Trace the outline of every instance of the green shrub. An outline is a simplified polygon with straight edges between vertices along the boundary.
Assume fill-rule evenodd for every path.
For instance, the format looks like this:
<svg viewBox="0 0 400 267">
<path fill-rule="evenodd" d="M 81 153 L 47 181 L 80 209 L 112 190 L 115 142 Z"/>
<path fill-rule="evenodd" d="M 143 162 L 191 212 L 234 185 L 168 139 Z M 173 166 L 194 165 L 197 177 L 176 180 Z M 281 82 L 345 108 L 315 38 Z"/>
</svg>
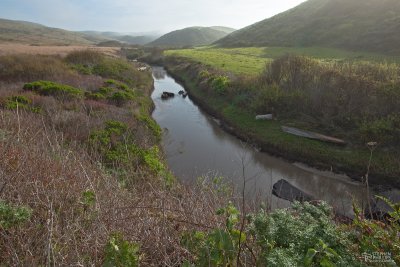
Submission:
<svg viewBox="0 0 400 267">
<path fill-rule="evenodd" d="M 200 78 L 203 79 L 207 79 L 211 77 L 211 73 L 210 75 L 209 71 L 205 70 L 202 70 L 199 75 Z"/>
<path fill-rule="evenodd" d="M 154 136 L 159 140 L 161 139 L 162 131 L 162 130 L 159 125 L 155 122 L 156 121 L 149 116 L 150 115 L 144 114 L 143 113 L 137 116 L 139 120 L 145 123 L 147 128 L 148 127 L 151 130 Z"/>
<path fill-rule="evenodd" d="M 175 180 L 173 176 L 162 161 L 158 147 L 154 146 L 148 149 L 142 148 L 135 144 L 135 137 L 128 130 L 128 126 L 124 123 L 117 121 L 107 121 L 104 129 L 92 132 L 89 138 L 89 144 L 100 154 L 105 165 L 110 168 L 118 168 L 121 166 L 136 166 L 140 164 L 147 167 L 149 171 L 164 177 L 167 186 L 171 186 Z"/>
<path fill-rule="evenodd" d="M 88 207 L 89 206 L 93 206 L 95 204 L 96 200 L 96 196 L 94 192 L 90 190 L 87 190 L 82 193 L 81 202 L 81 204 Z"/>
<path fill-rule="evenodd" d="M 98 52 L 94 51 L 87 50 L 85 51 L 76 51 L 72 52 L 66 56 L 65 61 L 73 65 L 71 66 L 78 71 L 83 74 L 93 74 L 101 76 L 107 78 L 119 80 L 124 81 L 133 81 L 132 75 L 135 71 L 132 65 L 125 61 L 118 59 L 112 58 Z"/>
<path fill-rule="evenodd" d="M 304 95 L 301 91 L 295 90 L 290 91 L 286 91 L 276 85 L 270 85 L 259 89 L 257 95 L 253 98 L 254 100 L 251 106 L 252 110 L 258 113 L 264 114 L 265 113 L 277 113 L 283 116 L 289 117 L 288 116 L 292 117 L 292 118 L 301 113 L 303 106 L 301 103 L 304 103 L 306 97 Z"/>
<path fill-rule="evenodd" d="M 98 100 L 110 98 L 113 92 L 115 92 L 115 89 L 110 87 L 107 87 L 103 86 L 96 90 L 90 92 L 86 92 L 85 95 L 88 99 L 91 99 Z"/>
<path fill-rule="evenodd" d="M 5 202 L 0 200 L 0 228 L 6 229 L 17 226 L 29 220 L 33 211 L 30 208 L 22 206 L 18 207 L 15 207 Z"/>
<path fill-rule="evenodd" d="M 133 136 L 128 133 L 128 127 L 125 123 L 117 121 L 107 121 L 104 129 L 92 132 L 89 138 L 89 143 L 92 147 L 96 149 L 103 158 L 103 162 L 109 167 L 115 167 L 115 164 L 126 164 L 124 165 L 134 164 L 135 160 L 140 158 L 139 148 L 135 145 Z"/>
<path fill-rule="evenodd" d="M 121 51 L 126 57 L 126 58 L 131 60 L 135 60 L 144 55 L 144 51 L 141 49 L 136 48 L 132 49 L 126 48 L 122 48 Z"/>
<path fill-rule="evenodd" d="M 130 88 L 125 83 L 117 81 L 112 79 L 109 79 L 105 81 L 105 84 L 109 86 L 114 87 L 118 89 L 126 91 L 130 90 Z"/>
<path fill-rule="evenodd" d="M 20 95 L 18 96 L 14 96 L 8 97 L 5 103 L 5 108 L 12 110 L 17 109 L 17 107 L 20 109 L 28 109 L 29 104 L 32 102 L 28 97 Z"/>
<path fill-rule="evenodd" d="M 24 90 L 33 91 L 41 95 L 49 96 L 53 96 L 59 99 L 75 99 L 80 98 L 84 95 L 83 91 L 77 88 L 75 88 L 71 86 L 61 84 L 49 81 L 35 81 L 37 82 L 33 82 L 25 84 L 23 88 Z"/>
<path fill-rule="evenodd" d="M 119 135 L 121 135 L 127 131 L 128 127 L 125 123 L 118 121 L 107 121 L 106 124 L 105 130 L 109 133 L 115 133 Z"/>
<path fill-rule="evenodd" d="M 159 150 L 157 146 L 153 146 L 153 147 L 143 152 L 143 157 L 144 161 L 149 168 L 154 172 L 158 174 L 165 172 L 166 168 L 164 164 L 164 163 L 161 162 L 159 155 L 160 154 Z"/>
<path fill-rule="evenodd" d="M 316 205 L 313 205 L 307 202 L 303 204 L 297 202 L 292 205 L 292 209 L 280 209 L 268 214 L 262 211 L 256 214 L 252 220 L 251 231 L 261 249 L 260 261 L 262 265 L 273 266 L 301 266 L 305 265 L 312 266 L 361 266 L 361 264 L 348 250 L 351 244 L 348 233 L 341 231 L 332 220 L 331 209 L 326 203 L 322 202 Z"/>
<path fill-rule="evenodd" d="M 77 71 L 78 73 L 86 75 L 90 75 L 94 74 L 92 72 L 92 68 L 90 66 L 79 64 L 75 64 L 77 65 L 72 65 L 72 69 Z"/>
<path fill-rule="evenodd" d="M 139 72 L 134 65 L 120 58 L 115 58 L 107 56 L 98 52 L 90 51 L 76 51 L 68 55 L 65 60 L 70 64 L 72 68 L 83 74 L 90 74 L 102 76 L 104 78 L 109 78 L 107 87 L 111 85 L 121 90 L 128 90 L 131 86 L 139 88 L 142 87 L 149 88 L 152 80 L 151 74 L 148 72 Z"/>
<path fill-rule="evenodd" d="M 135 243 L 124 240 L 121 234 L 117 233 L 112 235 L 111 236 L 106 246 L 105 251 L 105 257 L 103 267 L 134 267 L 139 266 L 139 245 Z"/>
<path fill-rule="evenodd" d="M 389 115 L 389 116 L 371 121 L 366 120 L 361 124 L 360 128 L 360 132 L 362 137 L 365 142 L 372 140 L 376 140 L 384 144 L 400 144 L 400 115 Z"/>
<path fill-rule="evenodd" d="M 104 57 L 103 60 L 93 67 L 93 74 L 95 74 L 108 78 L 123 81 L 132 84 L 134 81 L 134 75 L 135 71 L 132 65 L 120 59 L 108 58 Z"/>
<path fill-rule="evenodd" d="M 4 105 L 4 108 L 12 110 L 18 109 L 22 109 L 28 111 L 30 111 L 34 113 L 40 113 L 42 110 L 42 108 L 38 106 L 33 106 L 32 103 L 31 99 L 25 96 L 20 95 L 18 96 L 12 96 L 7 98 Z"/>
<path fill-rule="evenodd" d="M 214 90 L 217 94 L 224 95 L 226 92 L 230 82 L 228 77 L 226 76 L 219 75 L 219 76 L 214 77 L 211 82 L 211 85 Z"/>
<path fill-rule="evenodd" d="M 85 96 L 87 99 L 98 100 L 102 100 L 106 99 L 106 96 L 100 92 L 98 91 L 94 92 L 85 92 Z"/>
<path fill-rule="evenodd" d="M 160 152 L 158 146 L 154 146 L 150 148 L 145 150 L 139 148 L 137 151 L 145 165 L 153 172 L 163 177 L 163 181 L 164 181 L 167 188 L 169 188 L 173 185 L 175 181 L 175 177 L 173 175 L 167 168 L 163 162 L 160 156 Z"/>
<path fill-rule="evenodd" d="M 114 91 L 113 88 L 107 87 L 102 87 L 98 89 L 99 90 L 97 91 L 105 96 L 107 96 L 112 95 L 110 94 Z"/>
<path fill-rule="evenodd" d="M 102 157 L 102 160 L 107 167 L 114 168 L 118 167 L 120 165 L 125 166 L 134 165 L 138 163 L 143 163 L 153 171 L 157 172 L 161 169 L 159 164 L 162 164 L 154 154 L 154 152 L 159 153 L 153 149 L 148 151 L 139 147 L 135 143 L 134 136 L 128 131 L 128 127 L 125 123 L 117 121 L 107 121 L 104 129 L 92 132 L 89 137 L 89 144 L 97 150 Z M 166 169 L 163 165 L 162 170 Z"/>
<path fill-rule="evenodd" d="M 112 101 L 117 105 L 120 106 L 130 101 L 135 99 L 135 95 L 131 92 L 120 91 L 112 94 L 108 99 Z"/>
<path fill-rule="evenodd" d="M 236 259 L 239 248 L 239 239 L 242 244 L 246 240 L 246 235 L 238 230 L 239 212 L 232 203 L 229 203 L 226 208 L 220 209 L 216 213 L 226 218 L 226 224 L 224 229 L 215 229 L 208 233 L 207 232 L 197 231 L 185 233 L 182 238 L 182 243 L 195 257 L 195 266 L 236 266 Z"/>
<path fill-rule="evenodd" d="M 354 254 L 362 255 L 364 253 L 372 255 L 375 253 L 383 252 L 390 255 L 388 266 L 398 266 L 400 263 L 400 235 L 399 237 L 400 229 L 400 203 L 395 204 L 385 198 L 377 196 L 382 200 L 393 210 L 389 212 L 386 224 L 378 221 L 365 219 L 360 209 L 355 206 L 354 205 L 355 217 L 351 226 L 343 227 L 343 231 L 348 231 L 354 239 L 354 244 L 352 247 Z"/>
<path fill-rule="evenodd" d="M 102 100 L 106 99 L 110 101 L 118 106 L 121 106 L 126 103 L 135 99 L 135 93 L 133 89 L 131 89 L 124 83 L 110 79 L 106 81 L 104 86 L 94 91 L 85 93 L 86 98 L 96 100 Z"/>
</svg>

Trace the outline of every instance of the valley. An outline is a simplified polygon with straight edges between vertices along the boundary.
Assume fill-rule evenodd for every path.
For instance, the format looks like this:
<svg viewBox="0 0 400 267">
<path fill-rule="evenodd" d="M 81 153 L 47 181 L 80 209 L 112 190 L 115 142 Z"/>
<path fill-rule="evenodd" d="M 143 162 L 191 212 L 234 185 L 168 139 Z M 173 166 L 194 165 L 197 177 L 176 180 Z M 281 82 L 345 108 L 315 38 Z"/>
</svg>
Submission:
<svg viewBox="0 0 400 267">
<path fill-rule="evenodd" d="M 399 3 L 395 0 L 293 0 L 299 5 L 289 8 L 285 3 L 255 0 L 240 4 L 201 1 L 159 4 L 105 1 L 97 5 L 60 0 L 56 3 L 21 3 L 17 0 L 0 4 L 0 41 L 0 266 L 216 266 L 396 266 L 400 264 L 400 114 L 400 37 Z"/>
</svg>

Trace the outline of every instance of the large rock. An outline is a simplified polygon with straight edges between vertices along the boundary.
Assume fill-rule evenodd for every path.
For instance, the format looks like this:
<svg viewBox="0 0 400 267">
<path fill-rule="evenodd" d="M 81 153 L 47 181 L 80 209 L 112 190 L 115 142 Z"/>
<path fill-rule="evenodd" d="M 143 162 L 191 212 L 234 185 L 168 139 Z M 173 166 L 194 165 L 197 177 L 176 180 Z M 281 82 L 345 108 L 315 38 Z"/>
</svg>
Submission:
<svg viewBox="0 0 400 267">
<path fill-rule="evenodd" d="M 161 99 L 168 99 L 175 96 L 175 94 L 171 92 L 168 92 L 164 91 L 161 96 Z"/>
<path fill-rule="evenodd" d="M 281 179 L 281 180 L 274 184 L 273 187 L 272 193 L 276 196 L 283 199 L 293 202 L 294 201 L 298 201 L 302 202 L 306 201 L 310 201 L 314 200 L 314 198 L 306 193 L 295 187 L 285 180 Z"/>
<path fill-rule="evenodd" d="M 364 212 L 366 217 L 370 219 L 384 220 L 389 217 L 389 212 L 391 212 L 394 210 L 385 201 L 377 197 L 374 197 L 371 201 L 371 208 L 372 216 L 370 213 L 368 205 L 367 207 L 366 207 Z M 394 190 L 390 190 L 379 193 L 377 193 L 377 195 L 389 200 L 392 204 L 400 203 L 400 190 L 392 189 Z"/>
</svg>

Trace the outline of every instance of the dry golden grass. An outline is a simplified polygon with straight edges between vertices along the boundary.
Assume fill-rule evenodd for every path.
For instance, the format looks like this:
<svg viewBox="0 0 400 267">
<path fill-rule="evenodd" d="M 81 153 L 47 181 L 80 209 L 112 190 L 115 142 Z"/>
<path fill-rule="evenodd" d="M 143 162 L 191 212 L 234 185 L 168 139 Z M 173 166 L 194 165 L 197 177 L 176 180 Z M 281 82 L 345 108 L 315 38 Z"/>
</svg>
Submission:
<svg viewBox="0 0 400 267">
<path fill-rule="evenodd" d="M 119 47 L 108 47 L 86 46 L 35 46 L 23 44 L 9 43 L 0 44 L 0 56 L 5 55 L 25 54 L 38 55 L 58 55 L 64 57 L 69 53 L 73 51 L 86 50 L 93 50 L 112 56 L 117 56 L 120 49 Z"/>
</svg>

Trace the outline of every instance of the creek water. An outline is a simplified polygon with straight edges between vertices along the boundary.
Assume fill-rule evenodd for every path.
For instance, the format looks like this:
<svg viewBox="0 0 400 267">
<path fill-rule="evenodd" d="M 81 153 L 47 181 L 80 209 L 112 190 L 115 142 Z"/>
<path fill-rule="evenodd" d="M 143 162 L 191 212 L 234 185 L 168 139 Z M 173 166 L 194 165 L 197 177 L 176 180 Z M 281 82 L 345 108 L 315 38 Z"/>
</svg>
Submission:
<svg viewBox="0 0 400 267">
<path fill-rule="evenodd" d="M 286 207 L 291 204 L 287 201 L 272 195 L 272 185 L 281 179 L 284 179 L 297 188 L 319 200 L 325 200 L 343 215 L 352 216 L 352 199 L 357 200 L 361 206 L 366 201 L 366 192 L 363 185 L 350 179 L 346 176 L 332 173 L 319 171 L 301 164 L 294 164 L 259 151 L 221 129 L 217 120 L 204 113 L 189 97 L 183 98 L 178 92 L 185 89 L 166 73 L 165 69 L 161 67 L 153 67 L 154 89 L 152 96 L 155 106 L 152 116 L 163 130 L 163 138 L 162 143 L 168 164 L 173 173 L 184 183 L 195 183 L 199 177 L 206 176 L 210 177 L 221 176 L 228 182 L 233 184 L 238 192 L 242 191 L 245 178 L 245 194 L 248 201 L 265 202 L 271 209 Z M 175 97 L 164 100 L 160 97 L 163 91 L 174 92 Z"/>
</svg>

